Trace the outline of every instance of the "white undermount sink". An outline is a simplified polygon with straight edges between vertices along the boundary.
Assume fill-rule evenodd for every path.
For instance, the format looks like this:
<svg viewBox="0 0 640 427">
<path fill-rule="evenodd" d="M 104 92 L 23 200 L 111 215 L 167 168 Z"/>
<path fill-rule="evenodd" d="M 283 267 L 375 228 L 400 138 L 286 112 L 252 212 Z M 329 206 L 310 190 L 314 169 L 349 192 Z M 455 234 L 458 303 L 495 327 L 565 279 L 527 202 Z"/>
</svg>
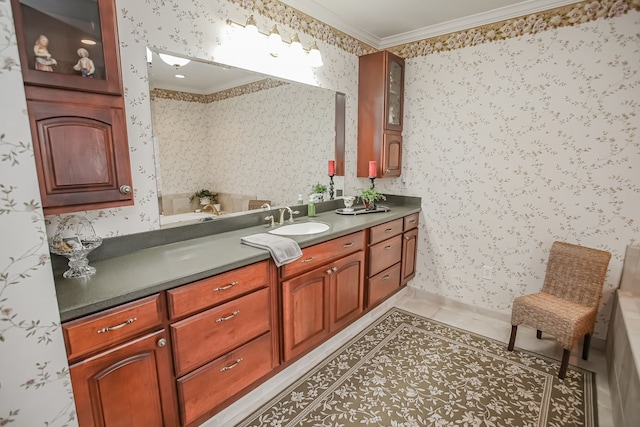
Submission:
<svg viewBox="0 0 640 427">
<path fill-rule="evenodd" d="M 297 223 L 285 225 L 275 229 L 269 231 L 269 233 L 280 235 L 307 235 L 319 233 L 326 231 L 330 228 L 328 224 L 320 222 L 303 222 L 301 223 Z"/>
</svg>

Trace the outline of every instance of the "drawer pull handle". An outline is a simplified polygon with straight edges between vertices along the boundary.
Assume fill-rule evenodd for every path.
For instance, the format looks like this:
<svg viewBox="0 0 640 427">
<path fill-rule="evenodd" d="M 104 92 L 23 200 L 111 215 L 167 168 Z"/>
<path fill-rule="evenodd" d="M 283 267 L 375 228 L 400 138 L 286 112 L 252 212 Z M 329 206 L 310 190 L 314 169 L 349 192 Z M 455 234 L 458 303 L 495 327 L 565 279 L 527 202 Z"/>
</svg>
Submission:
<svg viewBox="0 0 640 427">
<path fill-rule="evenodd" d="M 383 232 L 388 233 L 393 231 L 393 228 L 388 228 Z"/>
<path fill-rule="evenodd" d="M 216 323 L 220 323 L 231 319 L 238 315 L 241 312 L 238 310 L 236 310 L 229 315 L 225 317 L 218 318 L 216 321 Z"/>
<path fill-rule="evenodd" d="M 98 334 L 105 333 L 111 331 L 117 330 L 136 321 L 138 319 L 136 318 L 131 318 L 118 325 L 109 327 L 105 327 L 97 331 Z"/>
<path fill-rule="evenodd" d="M 385 275 L 383 278 L 383 280 L 389 280 L 391 276 L 389 275 Z"/>
<path fill-rule="evenodd" d="M 233 287 L 239 283 L 236 281 L 234 281 L 229 284 L 221 287 L 214 288 L 213 291 L 215 292 L 227 290 Z"/>
<path fill-rule="evenodd" d="M 355 243 L 351 242 L 349 243 L 348 243 L 344 245 L 343 244 L 343 248 L 349 248 L 353 246 L 354 244 Z"/>
<path fill-rule="evenodd" d="M 392 245 L 387 245 L 389 246 L 385 246 L 384 249 L 385 250 L 389 250 L 394 246 Z"/>
<path fill-rule="evenodd" d="M 416 221 L 417 220 L 413 219 L 408 222 L 412 224 L 416 223 Z"/>
<path fill-rule="evenodd" d="M 315 258 L 313 255 L 311 258 L 305 259 L 300 261 L 301 263 L 305 263 L 313 261 Z"/>
<path fill-rule="evenodd" d="M 224 372 L 234 368 L 235 367 L 241 362 L 243 361 L 243 358 L 238 358 L 233 364 L 226 366 L 222 367 L 220 370 L 220 372 Z"/>
</svg>

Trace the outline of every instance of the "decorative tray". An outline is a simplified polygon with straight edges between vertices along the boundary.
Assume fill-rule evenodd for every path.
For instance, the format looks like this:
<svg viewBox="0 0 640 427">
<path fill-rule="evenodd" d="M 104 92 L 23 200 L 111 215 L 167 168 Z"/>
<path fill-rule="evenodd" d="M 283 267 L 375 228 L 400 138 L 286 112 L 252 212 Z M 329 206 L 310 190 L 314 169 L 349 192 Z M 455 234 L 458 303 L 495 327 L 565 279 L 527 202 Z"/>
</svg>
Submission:
<svg viewBox="0 0 640 427">
<path fill-rule="evenodd" d="M 336 213 L 343 215 L 353 215 L 366 214 L 382 212 L 386 212 L 390 210 L 390 208 L 386 206 L 377 205 L 376 210 L 368 210 L 363 206 L 358 206 L 350 209 L 342 208 L 336 209 Z"/>
</svg>

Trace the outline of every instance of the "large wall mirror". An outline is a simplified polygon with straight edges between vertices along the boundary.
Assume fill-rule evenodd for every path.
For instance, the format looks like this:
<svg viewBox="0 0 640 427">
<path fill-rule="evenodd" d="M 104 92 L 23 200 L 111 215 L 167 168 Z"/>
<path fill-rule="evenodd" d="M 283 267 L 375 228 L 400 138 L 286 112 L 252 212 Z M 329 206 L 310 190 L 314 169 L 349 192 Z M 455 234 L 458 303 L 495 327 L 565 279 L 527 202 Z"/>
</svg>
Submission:
<svg viewBox="0 0 640 427">
<path fill-rule="evenodd" d="M 197 197 L 190 200 L 196 191 L 206 189 L 218 194 L 216 210 L 221 213 L 212 218 L 220 218 L 253 209 L 266 200 L 272 207 L 296 204 L 300 194 L 306 204 L 313 183 L 328 184 L 327 170 L 328 160 L 336 159 L 336 92 L 305 84 L 279 80 L 268 76 L 213 63 L 172 55 L 163 61 L 158 52 L 149 51 L 149 78 L 158 188 L 162 227 L 181 225 L 213 214 L 213 208 L 203 213 Z M 335 191 L 341 190 L 342 180 L 337 178 Z M 190 59 L 182 66 L 173 58 Z"/>
</svg>

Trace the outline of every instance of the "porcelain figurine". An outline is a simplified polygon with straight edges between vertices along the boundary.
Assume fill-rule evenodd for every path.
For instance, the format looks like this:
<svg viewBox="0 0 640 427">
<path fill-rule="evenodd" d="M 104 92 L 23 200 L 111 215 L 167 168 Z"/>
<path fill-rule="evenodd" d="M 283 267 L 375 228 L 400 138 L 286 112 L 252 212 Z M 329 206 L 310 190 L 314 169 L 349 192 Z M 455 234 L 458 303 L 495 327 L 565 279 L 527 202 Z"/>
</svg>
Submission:
<svg viewBox="0 0 640 427">
<path fill-rule="evenodd" d="M 48 38 L 44 35 L 40 35 L 37 39 L 34 45 L 35 63 L 35 69 L 40 71 L 53 72 L 53 66 L 57 64 L 57 62 L 48 51 L 48 46 L 49 42 Z"/>
<path fill-rule="evenodd" d="M 77 63 L 73 68 L 77 71 L 81 72 L 82 77 L 86 77 L 93 78 L 95 71 L 95 66 L 93 61 L 89 58 L 89 54 L 87 50 L 83 48 L 78 48 L 77 53 L 80 58 Z"/>
</svg>

